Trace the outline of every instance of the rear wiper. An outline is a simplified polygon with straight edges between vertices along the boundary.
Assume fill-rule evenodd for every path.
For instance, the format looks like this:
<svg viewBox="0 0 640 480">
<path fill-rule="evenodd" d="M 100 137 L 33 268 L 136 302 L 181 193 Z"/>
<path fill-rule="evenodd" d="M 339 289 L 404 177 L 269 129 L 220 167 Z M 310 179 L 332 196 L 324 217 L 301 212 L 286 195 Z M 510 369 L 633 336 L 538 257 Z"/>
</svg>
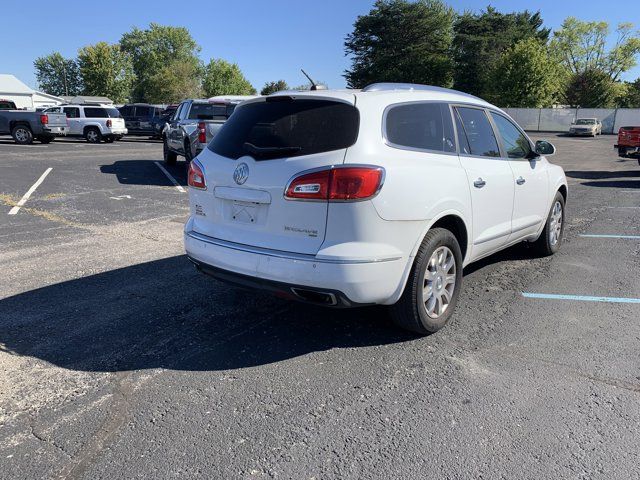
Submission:
<svg viewBox="0 0 640 480">
<path fill-rule="evenodd" d="M 243 145 L 244 150 L 253 155 L 260 157 L 285 155 L 299 152 L 302 148 L 297 146 L 275 147 L 259 147 L 246 141 Z"/>
</svg>

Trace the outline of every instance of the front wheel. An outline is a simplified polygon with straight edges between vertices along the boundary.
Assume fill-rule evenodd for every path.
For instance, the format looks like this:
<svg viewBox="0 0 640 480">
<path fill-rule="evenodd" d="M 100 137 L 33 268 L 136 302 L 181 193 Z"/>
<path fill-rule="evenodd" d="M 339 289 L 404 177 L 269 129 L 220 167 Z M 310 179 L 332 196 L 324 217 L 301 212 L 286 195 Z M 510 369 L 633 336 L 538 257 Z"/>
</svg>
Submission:
<svg viewBox="0 0 640 480">
<path fill-rule="evenodd" d="M 564 198 L 560 192 L 557 192 L 554 199 L 543 231 L 538 239 L 534 244 L 535 247 L 541 256 L 549 256 L 555 254 L 559 249 L 561 245 L 564 230 L 565 206 Z"/>
<path fill-rule="evenodd" d="M 436 228 L 427 233 L 417 253 L 411 273 L 402 296 L 398 302 L 391 307 L 391 315 L 395 323 L 400 327 L 422 335 L 426 335 L 435 332 L 445 326 L 452 316 L 457 303 L 462 283 L 462 253 L 457 239 L 448 229 Z"/>
</svg>

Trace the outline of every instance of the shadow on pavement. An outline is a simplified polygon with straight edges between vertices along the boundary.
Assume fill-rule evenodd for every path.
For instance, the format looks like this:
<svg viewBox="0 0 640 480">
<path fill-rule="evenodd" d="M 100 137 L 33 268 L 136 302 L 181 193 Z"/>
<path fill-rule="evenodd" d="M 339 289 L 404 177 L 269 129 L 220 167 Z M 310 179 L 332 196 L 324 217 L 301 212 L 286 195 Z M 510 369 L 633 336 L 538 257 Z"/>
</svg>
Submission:
<svg viewBox="0 0 640 480">
<path fill-rule="evenodd" d="M 619 180 L 615 181 L 594 181 L 582 182 L 581 185 L 593 187 L 606 187 L 610 188 L 631 189 L 640 189 L 640 180 L 636 181 L 628 180 Z"/>
<path fill-rule="evenodd" d="M 633 171 L 629 170 L 621 171 L 565 171 L 566 176 L 571 178 L 584 179 L 604 179 L 617 178 L 640 177 L 640 169 Z"/>
<path fill-rule="evenodd" d="M 125 184 L 163 186 L 170 186 L 174 185 L 170 181 L 155 163 L 157 161 L 183 186 L 187 185 L 186 165 L 183 161 L 170 166 L 163 163 L 162 160 L 119 160 L 110 165 L 100 165 L 100 173 L 117 175 L 116 176 L 120 184 Z"/>
<path fill-rule="evenodd" d="M 394 327 L 382 309 L 332 310 L 287 302 L 258 292 L 240 290 L 218 282 L 197 272 L 184 255 L 140 264 L 44 287 L 0 300 L 0 350 L 10 354 L 34 357 L 66 369 L 108 372 L 161 368 L 177 370 L 222 370 L 244 368 L 277 362 L 314 352 L 336 348 L 354 348 L 408 341 L 416 338 Z"/>
</svg>

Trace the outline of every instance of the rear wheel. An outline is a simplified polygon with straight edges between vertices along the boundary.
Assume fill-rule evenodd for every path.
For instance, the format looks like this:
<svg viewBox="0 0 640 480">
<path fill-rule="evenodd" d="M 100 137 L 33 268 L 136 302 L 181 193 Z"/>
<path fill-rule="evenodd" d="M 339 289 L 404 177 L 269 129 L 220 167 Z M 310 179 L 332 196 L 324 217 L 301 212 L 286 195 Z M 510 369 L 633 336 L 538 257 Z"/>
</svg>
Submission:
<svg viewBox="0 0 640 480">
<path fill-rule="evenodd" d="M 555 254 L 561 246 L 564 228 L 564 219 L 565 203 L 564 198 L 560 192 L 557 192 L 552 204 L 544 229 L 540 236 L 533 245 L 541 256 L 547 256 Z"/>
<path fill-rule="evenodd" d="M 626 158 L 627 156 L 627 149 L 624 147 L 619 147 L 618 149 L 618 153 L 619 157 Z"/>
<path fill-rule="evenodd" d="M 98 143 L 102 140 L 102 136 L 100 132 L 97 128 L 88 128 L 85 132 L 85 139 L 90 143 Z"/>
<path fill-rule="evenodd" d="M 398 302 L 391 307 L 391 315 L 395 323 L 403 328 L 422 335 L 426 335 L 435 332 L 445 326 L 453 314 L 460 292 L 462 281 L 462 253 L 457 239 L 448 229 L 436 228 L 427 233 L 417 253 L 411 273 L 402 296 Z"/>
<path fill-rule="evenodd" d="M 16 125 L 12 130 L 11 134 L 14 140 L 17 144 L 26 145 L 33 143 L 33 134 L 28 126 L 24 125 Z"/>
<path fill-rule="evenodd" d="M 163 143 L 163 154 L 164 162 L 168 165 L 175 165 L 177 160 L 177 154 L 174 152 L 170 151 L 169 147 L 168 147 L 166 139 Z"/>
<path fill-rule="evenodd" d="M 104 139 L 105 143 L 113 143 L 115 140 L 116 139 L 112 136 L 108 137 L 105 137 Z"/>
</svg>

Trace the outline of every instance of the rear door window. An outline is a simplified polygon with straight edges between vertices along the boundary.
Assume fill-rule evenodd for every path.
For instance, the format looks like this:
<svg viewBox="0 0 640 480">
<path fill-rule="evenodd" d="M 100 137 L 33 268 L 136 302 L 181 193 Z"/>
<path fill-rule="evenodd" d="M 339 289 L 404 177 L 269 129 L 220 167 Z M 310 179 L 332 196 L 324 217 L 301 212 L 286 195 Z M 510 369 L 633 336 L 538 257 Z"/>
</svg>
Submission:
<svg viewBox="0 0 640 480">
<path fill-rule="evenodd" d="M 470 155 L 492 157 L 500 157 L 500 152 L 497 140 L 490 122 L 484 110 L 483 109 L 467 107 L 455 107 L 459 115 L 469 148 Z M 464 153 L 464 148 L 461 148 L 461 153 Z"/>
<path fill-rule="evenodd" d="M 78 107 L 64 107 L 63 110 L 66 115 L 67 118 L 79 118 L 80 116 L 80 111 Z"/>
<path fill-rule="evenodd" d="M 304 99 L 292 99 L 288 97 L 273 97 L 275 100 L 250 103 L 237 108 L 235 112 L 225 124 L 209 145 L 210 150 L 225 157 L 236 159 L 245 155 L 252 155 L 257 161 L 273 158 L 295 157 L 343 149 L 353 145 L 357 139 L 359 124 L 359 112 L 354 106 L 346 103 L 328 100 Z"/>
<path fill-rule="evenodd" d="M 456 152 L 451 117 L 448 105 L 441 103 L 411 103 L 391 106 L 387 112 L 385 119 L 385 134 L 387 139 L 393 146 L 406 147 L 418 149 L 445 152 Z"/>
</svg>

